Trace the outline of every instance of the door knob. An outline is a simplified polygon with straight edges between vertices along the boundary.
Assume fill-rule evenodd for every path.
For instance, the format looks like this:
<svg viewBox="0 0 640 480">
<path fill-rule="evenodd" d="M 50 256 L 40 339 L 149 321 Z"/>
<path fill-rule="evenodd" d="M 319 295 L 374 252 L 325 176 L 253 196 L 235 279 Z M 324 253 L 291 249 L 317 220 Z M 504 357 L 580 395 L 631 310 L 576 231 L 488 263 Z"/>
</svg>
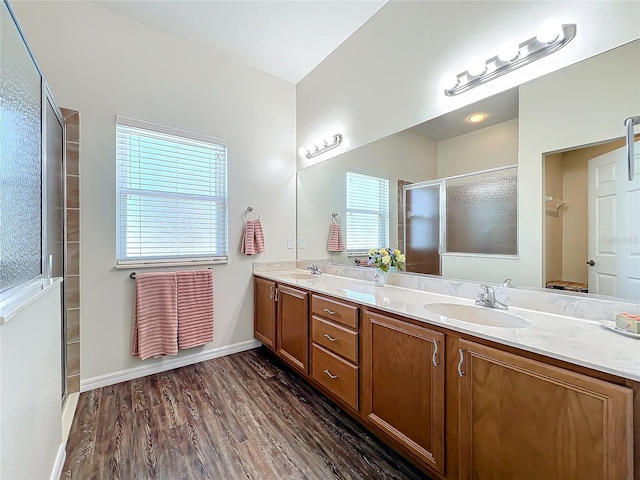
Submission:
<svg viewBox="0 0 640 480">
<path fill-rule="evenodd" d="M 585 263 L 591 266 L 594 266 L 595 264 L 594 260 L 590 260 Z"/>
</svg>

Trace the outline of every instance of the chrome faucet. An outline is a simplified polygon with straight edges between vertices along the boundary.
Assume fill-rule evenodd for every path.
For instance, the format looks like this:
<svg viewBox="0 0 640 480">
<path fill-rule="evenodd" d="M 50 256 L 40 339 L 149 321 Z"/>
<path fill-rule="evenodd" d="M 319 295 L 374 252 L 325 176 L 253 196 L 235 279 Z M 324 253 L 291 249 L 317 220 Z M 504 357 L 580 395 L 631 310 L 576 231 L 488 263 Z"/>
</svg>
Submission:
<svg viewBox="0 0 640 480">
<path fill-rule="evenodd" d="M 317 264 L 313 263 L 306 268 L 313 274 L 315 275 L 319 275 L 323 274 L 319 271 L 319 268 Z"/>
<path fill-rule="evenodd" d="M 508 306 L 505 304 L 498 301 L 495 297 L 495 291 L 493 287 L 486 285 L 481 285 L 481 292 L 478 294 L 478 298 L 475 302 L 476 305 L 503 310 L 507 310 Z"/>
</svg>

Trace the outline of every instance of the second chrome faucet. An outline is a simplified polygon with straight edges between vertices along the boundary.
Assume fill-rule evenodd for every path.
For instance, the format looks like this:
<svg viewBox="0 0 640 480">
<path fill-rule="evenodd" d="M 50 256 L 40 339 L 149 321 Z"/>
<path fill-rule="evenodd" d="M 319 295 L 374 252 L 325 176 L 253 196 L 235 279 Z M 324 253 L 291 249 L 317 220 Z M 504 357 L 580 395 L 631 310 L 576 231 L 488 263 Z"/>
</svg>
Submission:
<svg viewBox="0 0 640 480">
<path fill-rule="evenodd" d="M 478 298 L 475 302 L 476 305 L 503 310 L 507 310 L 508 306 L 503 303 L 498 301 L 495 297 L 495 291 L 493 287 L 486 285 L 481 285 L 481 291 L 478 295 Z"/>
</svg>

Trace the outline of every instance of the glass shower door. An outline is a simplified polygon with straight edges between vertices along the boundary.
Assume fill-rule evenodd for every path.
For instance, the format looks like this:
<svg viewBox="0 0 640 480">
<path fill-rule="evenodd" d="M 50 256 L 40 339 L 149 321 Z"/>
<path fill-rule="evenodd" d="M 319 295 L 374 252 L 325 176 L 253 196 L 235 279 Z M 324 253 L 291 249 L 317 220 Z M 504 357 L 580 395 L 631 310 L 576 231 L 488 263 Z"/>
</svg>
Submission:
<svg viewBox="0 0 640 480">
<path fill-rule="evenodd" d="M 429 184 L 421 184 L 417 186 L 409 185 L 404 187 L 404 197 L 405 241 L 404 248 L 407 260 L 406 271 L 417 273 L 440 275 L 440 255 L 439 251 L 440 237 L 440 213 L 441 181 Z"/>
<path fill-rule="evenodd" d="M 65 257 L 64 252 L 65 236 L 64 227 L 65 223 L 64 212 L 65 207 L 64 176 L 65 172 L 63 160 L 64 142 L 64 123 L 62 118 L 49 95 L 46 95 L 44 113 L 44 151 L 45 177 L 44 182 L 46 199 L 44 248 L 44 271 L 51 277 L 65 277 Z M 66 286 L 64 281 L 61 290 L 61 328 L 62 396 L 63 402 L 67 392 L 66 376 L 66 315 L 65 294 Z"/>
</svg>

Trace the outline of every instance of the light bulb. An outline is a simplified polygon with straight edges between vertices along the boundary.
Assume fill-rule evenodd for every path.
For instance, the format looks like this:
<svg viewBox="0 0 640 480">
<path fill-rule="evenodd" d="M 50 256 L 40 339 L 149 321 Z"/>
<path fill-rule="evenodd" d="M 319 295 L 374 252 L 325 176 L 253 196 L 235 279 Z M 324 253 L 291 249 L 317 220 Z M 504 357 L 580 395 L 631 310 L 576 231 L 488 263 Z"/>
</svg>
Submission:
<svg viewBox="0 0 640 480">
<path fill-rule="evenodd" d="M 477 114 L 473 114 L 468 117 L 467 118 L 468 121 L 472 123 L 478 123 L 486 119 L 487 115 L 484 113 L 475 113 Z"/>
<path fill-rule="evenodd" d="M 474 77 L 478 77 L 482 75 L 486 72 L 487 68 L 485 61 L 478 57 L 471 61 L 469 65 L 468 70 L 469 75 Z"/>
<path fill-rule="evenodd" d="M 443 77 L 442 83 L 442 87 L 446 90 L 453 90 L 459 83 L 458 77 L 456 75 L 452 74 L 448 74 Z"/>
<path fill-rule="evenodd" d="M 552 43 L 556 41 L 562 40 L 564 37 L 562 26 L 557 19 L 550 19 L 543 23 L 537 33 L 536 38 L 538 42 L 548 44 Z"/>
<path fill-rule="evenodd" d="M 508 41 L 501 45 L 498 51 L 498 57 L 500 61 L 505 62 L 510 62 L 516 59 L 520 54 L 519 46 L 513 41 Z"/>
</svg>

